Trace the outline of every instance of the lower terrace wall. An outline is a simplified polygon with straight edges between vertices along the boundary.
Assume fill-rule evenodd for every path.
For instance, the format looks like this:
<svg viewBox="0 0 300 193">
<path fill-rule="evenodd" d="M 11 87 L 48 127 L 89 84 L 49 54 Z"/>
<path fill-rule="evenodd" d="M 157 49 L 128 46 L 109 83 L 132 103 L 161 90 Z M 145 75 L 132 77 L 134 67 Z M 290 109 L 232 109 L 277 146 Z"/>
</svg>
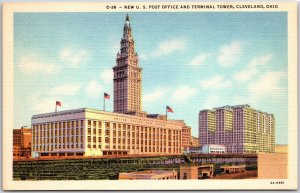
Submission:
<svg viewBox="0 0 300 193">
<path fill-rule="evenodd" d="M 38 160 L 34 159 L 21 161 L 16 159 L 13 163 L 13 179 L 16 180 L 85 180 L 106 179 L 117 180 L 119 172 L 129 172 L 147 170 L 175 170 L 179 172 L 180 164 L 191 164 L 189 160 L 196 159 L 196 157 L 188 159 L 186 156 L 181 155 L 179 156 L 170 156 L 150 157 L 128 158 L 93 158 L 71 159 L 61 159 L 55 160 L 47 159 L 43 160 L 43 159 Z M 219 165 L 226 163 L 233 163 L 231 164 L 243 163 L 256 164 L 256 157 L 245 157 L 242 159 L 236 159 L 228 158 L 228 160 L 222 156 L 219 160 L 217 156 L 207 155 L 202 155 L 197 157 L 197 162 L 191 163 L 195 165 L 200 165 L 204 163 L 211 163 Z M 228 161 L 235 161 L 233 162 L 226 162 Z M 203 162 L 199 161 L 203 159 Z"/>
</svg>

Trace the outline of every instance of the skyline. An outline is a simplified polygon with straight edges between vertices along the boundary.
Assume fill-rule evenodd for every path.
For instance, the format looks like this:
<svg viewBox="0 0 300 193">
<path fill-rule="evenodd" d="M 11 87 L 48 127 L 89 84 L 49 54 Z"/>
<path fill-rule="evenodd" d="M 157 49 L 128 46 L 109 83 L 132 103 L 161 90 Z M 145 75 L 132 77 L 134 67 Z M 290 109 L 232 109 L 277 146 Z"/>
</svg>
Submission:
<svg viewBox="0 0 300 193">
<path fill-rule="evenodd" d="M 275 115 L 276 121 L 276 143 L 287 143 L 287 91 L 287 16 L 285 12 L 273 13 L 196 13 L 129 13 L 133 36 L 142 69 L 142 110 L 148 113 L 157 113 L 164 114 L 166 105 L 171 106 L 175 113 L 169 115 L 169 119 L 183 119 L 192 129 L 192 134 L 198 137 L 198 114 L 200 110 L 228 105 L 248 104 L 252 107 Z M 115 64 L 116 55 L 119 50 L 126 13 L 16 13 L 14 23 L 14 57 L 15 61 L 14 92 L 14 102 L 15 128 L 30 124 L 30 119 L 32 115 L 41 113 L 54 112 L 56 99 L 62 102 L 62 106 L 58 111 L 85 107 L 90 108 L 102 109 L 103 92 L 113 95 L 113 87 L 112 68 Z M 106 101 L 106 111 L 113 111 L 113 99 Z"/>
</svg>

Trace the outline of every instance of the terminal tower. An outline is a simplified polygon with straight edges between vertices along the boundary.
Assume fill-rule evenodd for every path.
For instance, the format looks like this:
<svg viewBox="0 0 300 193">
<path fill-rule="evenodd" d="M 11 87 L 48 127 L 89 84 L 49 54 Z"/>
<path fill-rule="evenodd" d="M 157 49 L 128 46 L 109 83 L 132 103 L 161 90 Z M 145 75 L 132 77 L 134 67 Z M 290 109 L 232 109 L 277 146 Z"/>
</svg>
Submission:
<svg viewBox="0 0 300 193">
<path fill-rule="evenodd" d="M 134 42 L 132 35 L 131 27 L 129 17 L 127 14 L 123 30 L 123 36 L 120 43 L 120 51 L 117 53 L 116 64 L 113 68 L 114 74 L 114 112 L 130 114 L 138 114 L 142 113 L 141 94 L 142 96 L 141 76 L 142 68 L 139 67 L 138 55 L 135 51 Z"/>
</svg>

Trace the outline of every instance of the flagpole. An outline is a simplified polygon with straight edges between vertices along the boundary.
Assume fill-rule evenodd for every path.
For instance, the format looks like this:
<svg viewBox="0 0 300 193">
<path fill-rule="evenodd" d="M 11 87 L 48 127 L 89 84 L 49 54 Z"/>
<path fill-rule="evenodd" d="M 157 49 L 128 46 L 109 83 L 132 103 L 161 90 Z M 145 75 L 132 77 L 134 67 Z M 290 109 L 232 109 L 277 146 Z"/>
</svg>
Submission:
<svg viewBox="0 0 300 193">
<path fill-rule="evenodd" d="M 105 96 L 103 96 L 103 111 L 105 111 Z"/>
<path fill-rule="evenodd" d="M 168 110 L 166 106 L 166 108 L 166 120 L 167 122 L 167 118 Z"/>
<path fill-rule="evenodd" d="M 55 106 L 55 113 L 57 113 L 57 103 Z"/>
</svg>

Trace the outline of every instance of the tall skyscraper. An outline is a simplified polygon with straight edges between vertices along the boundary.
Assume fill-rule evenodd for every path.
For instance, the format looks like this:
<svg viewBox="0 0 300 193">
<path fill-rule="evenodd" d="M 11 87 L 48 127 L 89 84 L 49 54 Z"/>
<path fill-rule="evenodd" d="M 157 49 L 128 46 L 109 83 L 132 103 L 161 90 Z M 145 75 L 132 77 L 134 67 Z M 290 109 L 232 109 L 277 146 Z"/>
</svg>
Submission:
<svg viewBox="0 0 300 193">
<path fill-rule="evenodd" d="M 125 113 L 138 113 L 142 111 L 141 96 L 142 92 L 141 83 L 141 74 L 142 68 L 139 67 L 139 63 L 138 56 L 135 50 L 134 40 L 132 36 L 131 26 L 130 24 L 129 17 L 127 14 L 123 30 L 123 36 L 120 43 L 120 52 L 118 52 L 116 60 L 116 66 L 113 67 L 114 75 L 114 112 Z"/>
<path fill-rule="evenodd" d="M 206 109 L 199 112 L 199 138 L 201 145 L 212 144 L 221 144 L 226 146 L 226 151 L 229 153 L 245 153 L 268 152 L 274 152 L 275 140 L 275 117 L 271 114 L 259 111 L 252 108 L 248 105 L 238 105 L 236 106 L 227 106 L 216 108 L 212 110 L 208 110 Z"/>
</svg>

